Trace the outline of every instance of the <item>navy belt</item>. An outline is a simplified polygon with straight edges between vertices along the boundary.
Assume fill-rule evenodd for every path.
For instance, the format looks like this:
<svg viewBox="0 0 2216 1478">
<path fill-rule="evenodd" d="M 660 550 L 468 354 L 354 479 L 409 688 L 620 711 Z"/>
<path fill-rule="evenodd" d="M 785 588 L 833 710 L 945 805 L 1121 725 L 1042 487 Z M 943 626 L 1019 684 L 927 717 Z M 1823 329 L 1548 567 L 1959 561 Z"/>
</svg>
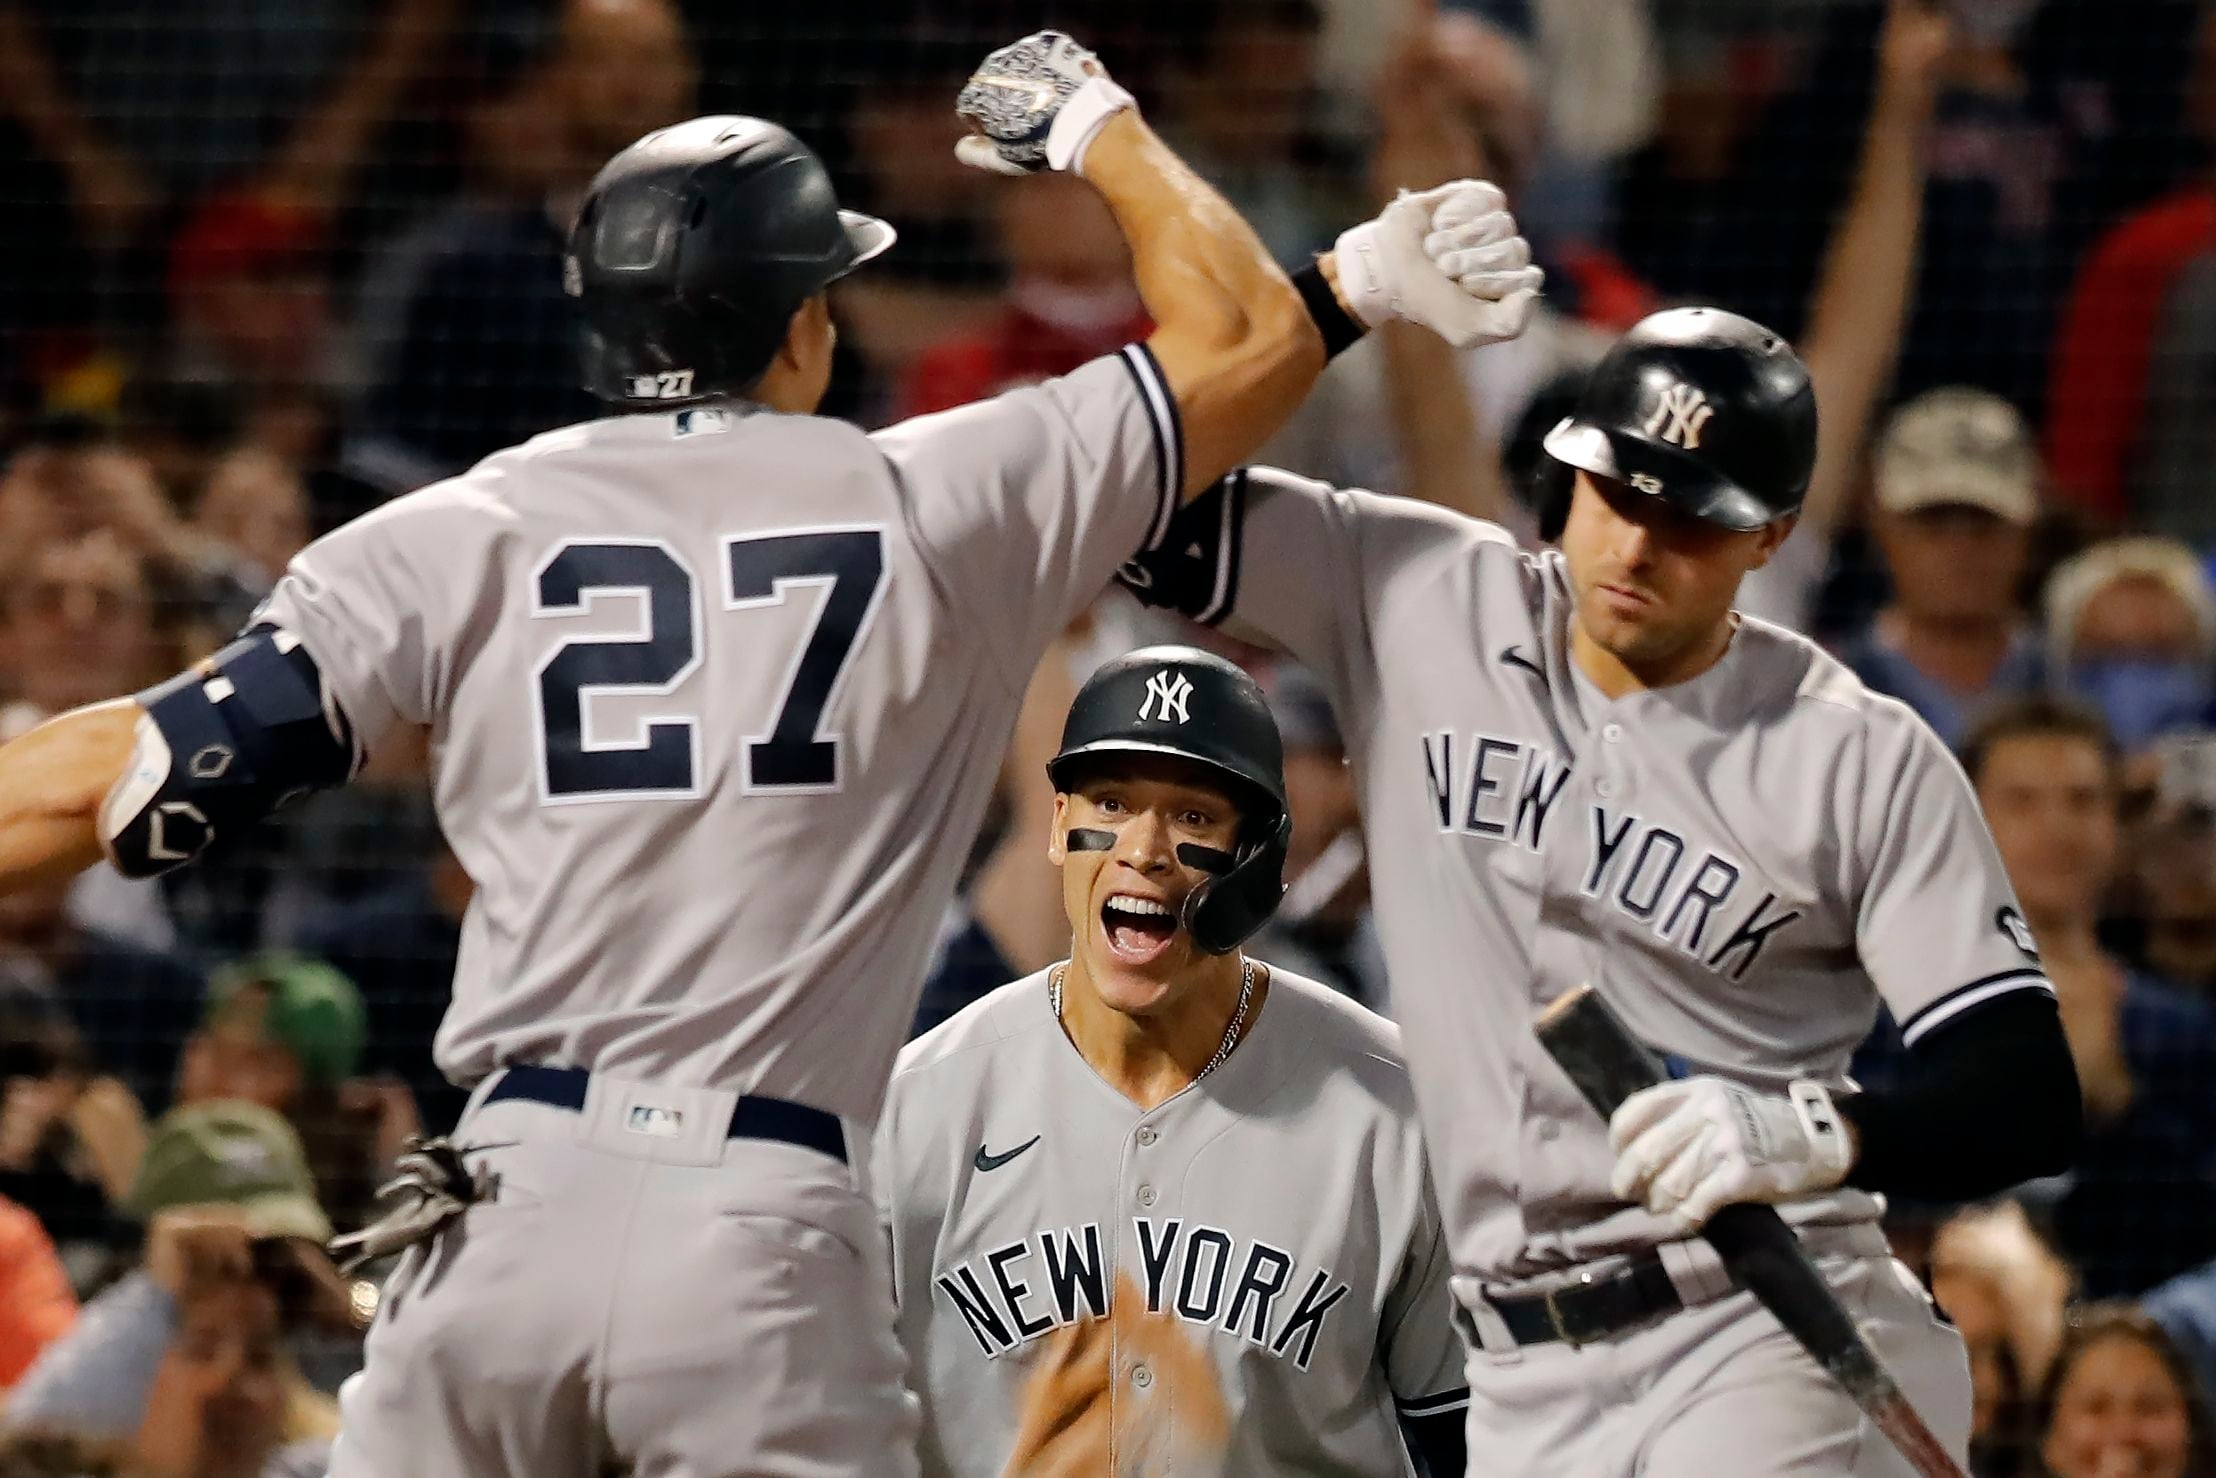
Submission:
<svg viewBox="0 0 2216 1478">
<path fill-rule="evenodd" d="M 736 1100 L 727 1131 L 727 1138 L 772 1140 L 818 1151 L 844 1164 L 848 1161 L 843 1125 L 836 1116 L 812 1107 L 772 1097 L 745 1095 Z M 482 1100 L 481 1105 L 507 1099 L 518 1099 L 579 1112 L 585 1105 L 590 1073 L 583 1069 L 527 1065 L 504 1068 Z"/>
<path fill-rule="evenodd" d="M 1539 1294 L 1485 1297 L 1517 1344 L 1528 1345 L 1562 1341 L 1574 1346 L 1604 1339 L 1684 1308 L 1684 1302 L 1658 1253 L 1644 1252 L 1616 1271 Z"/>
</svg>

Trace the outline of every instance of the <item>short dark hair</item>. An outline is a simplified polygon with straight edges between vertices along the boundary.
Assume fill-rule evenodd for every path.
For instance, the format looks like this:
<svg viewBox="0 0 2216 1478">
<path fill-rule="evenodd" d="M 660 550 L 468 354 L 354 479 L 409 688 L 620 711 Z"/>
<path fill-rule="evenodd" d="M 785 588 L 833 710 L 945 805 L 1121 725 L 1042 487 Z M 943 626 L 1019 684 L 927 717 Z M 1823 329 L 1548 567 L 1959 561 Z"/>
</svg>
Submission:
<svg viewBox="0 0 2216 1478">
<path fill-rule="evenodd" d="M 2029 738 L 2077 739 L 2094 746 L 2100 753 L 2112 787 L 2121 781 L 2122 755 L 2104 718 L 2098 710 L 2077 700 L 2046 693 L 2037 693 L 2008 700 L 1986 711 L 1961 744 L 1957 755 L 1973 786 L 1978 783 L 1994 749 L 2006 741 Z"/>
<path fill-rule="evenodd" d="M 145 1471 L 135 1466 L 126 1446 L 58 1431 L 26 1428 L 0 1434 L 0 1478 L 133 1478 Z"/>
<path fill-rule="evenodd" d="M 2216 1471 L 2216 1433 L 2212 1433 L 2209 1413 L 2193 1364 L 2164 1327 L 2137 1306 L 2121 1302 L 2090 1304 L 2072 1312 L 2035 1404 L 2034 1440 L 2043 1444 L 2051 1428 L 2061 1390 L 2074 1366 L 2096 1345 L 2121 1338 L 2137 1344 L 2156 1357 L 2175 1386 L 2186 1408 L 2188 1428 L 2187 1474 L 2200 1475 Z"/>
</svg>

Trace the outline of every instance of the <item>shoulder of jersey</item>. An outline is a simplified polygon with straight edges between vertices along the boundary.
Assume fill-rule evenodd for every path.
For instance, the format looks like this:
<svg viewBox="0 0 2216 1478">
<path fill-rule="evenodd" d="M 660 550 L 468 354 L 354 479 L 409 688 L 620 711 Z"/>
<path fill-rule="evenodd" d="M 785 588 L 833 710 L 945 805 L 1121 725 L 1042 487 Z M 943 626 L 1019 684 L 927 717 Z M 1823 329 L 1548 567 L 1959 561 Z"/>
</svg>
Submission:
<svg viewBox="0 0 2216 1478">
<path fill-rule="evenodd" d="M 1408 1075 L 1399 1026 L 1325 984 L 1273 965 L 1265 1012 L 1282 1009 L 1297 1019 L 1295 1035 L 1312 1054 L 1345 1068 L 1400 1097 L 1407 1091 Z"/>
<path fill-rule="evenodd" d="M 1786 674 L 1799 673 L 1791 694 L 1794 704 L 1820 704 L 1854 718 L 1864 729 L 1895 730 L 1903 721 L 1920 722 L 1909 707 L 1897 699 L 1869 688 L 1846 664 L 1808 636 L 1757 617 L 1741 614 L 1740 639 L 1760 649 L 1756 657 Z"/>
<path fill-rule="evenodd" d="M 1475 545 L 1493 547 L 1510 556 L 1528 559 L 1511 531 L 1495 523 L 1474 518 L 1421 500 L 1359 488 L 1343 488 L 1276 467 L 1256 464 L 1243 469 L 1249 494 L 1274 487 L 1320 495 L 1336 492 L 1355 493 L 1367 498 L 1381 498 L 1405 505 L 1409 511 L 1433 516 L 1441 525 L 1461 532 Z"/>
<path fill-rule="evenodd" d="M 978 999 L 936 1027 L 907 1043 L 896 1059 L 893 1079 L 897 1080 L 963 1056 L 1025 1037 L 1049 1032 L 1053 1022 L 1045 1006 L 1047 973 L 1044 969 L 1004 985 Z"/>
</svg>

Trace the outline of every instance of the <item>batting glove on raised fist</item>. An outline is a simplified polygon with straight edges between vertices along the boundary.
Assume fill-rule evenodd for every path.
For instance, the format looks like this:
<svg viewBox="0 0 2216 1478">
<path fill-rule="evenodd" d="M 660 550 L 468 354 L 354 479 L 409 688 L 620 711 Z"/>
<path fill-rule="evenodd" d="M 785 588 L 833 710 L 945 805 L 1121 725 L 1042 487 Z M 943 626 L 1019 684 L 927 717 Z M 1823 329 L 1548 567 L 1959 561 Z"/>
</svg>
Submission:
<svg viewBox="0 0 2216 1478">
<path fill-rule="evenodd" d="M 1611 1184 L 1614 1195 L 1680 1222 L 1687 1234 L 1700 1228 L 1721 1206 L 1742 1201 L 1778 1201 L 1839 1184 L 1848 1170 L 1852 1152 L 1846 1128 L 1827 1091 L 1814 1081 L 1795 1080 L 1786 1097 L 1764 1094 L 1718 1077 L 1700 1076 L 1649 1087 L 1624 1100 L 1610 1120 L 1610 1141 L 1616 1157 Z"/>
<path fill-rule="evenodd" d="M 1080 171 L 1082 157 L 1093 136 L 1116 113 L 1133 106 L 1132 95 L 1111 80 L 1094 54 L 1064 33 L 1043 30 L 992 53 L 980 65 L 957 98 L 956 111 L 975 131 L 956 145 L 957 157 L 968 165 L 996 173 L 1022 175 L 1046 169 Z"/>
<path fill-rule="evenodd" d="M 1426 327 L 1454 347 L 1464 349 L 1517 337 L 1527 324 L 1543 280 L 1498 188 L 1485 181 L 1460 180 L 1418 193 L 1404 193 L 1375 218 L 1340 235 L 1333 251 L 1341 294 L 1356 316 L 1371 329 L 1394 317 Z"/>
</svg>

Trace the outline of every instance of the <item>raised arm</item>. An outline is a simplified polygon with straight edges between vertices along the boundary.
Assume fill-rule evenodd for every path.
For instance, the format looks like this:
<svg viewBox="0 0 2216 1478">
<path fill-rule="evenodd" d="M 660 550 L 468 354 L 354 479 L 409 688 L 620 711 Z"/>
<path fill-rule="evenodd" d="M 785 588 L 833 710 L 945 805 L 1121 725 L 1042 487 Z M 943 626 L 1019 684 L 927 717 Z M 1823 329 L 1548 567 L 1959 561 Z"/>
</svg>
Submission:
<svg viewBox="0 0 2216 1478">
<path fill-rule="evenodd" d="M 1189 500 L 1251 454 L 1303 401 L 1332 350 L 1391 317 L 1409 318 L 1463 344 L 1510 337 L 1521 328 L 1538 282 L 1526 264 L 1504 274 L 1496 261 L 1463 257 L 1460 272 L 1446 268 L 1441 252 L 1496 245 L 1513 235 L 1513 224 L 1497 211 L 1464 210 L 1456 222 L 1434 222 L 1446 192 L 1398 201 L 1379 218 L 1347 233 L 1300 287 L 1277 267 L 1247 223 L 1152 131 L 1092 54 L 1060 32 L 1042 32 L 992 54 L 964 90 L 956 108 L 976 131 L 957 150 L 966 163 L 1013 175 L 1048 168 L 1078 171 L 1100 191 L 1132 249 L 1136 281 L 1157 330 L 1147 343 L 1173 398 L 1184 450 L 1178 493 Z"/>
<path fill-rule="evenodd" d="M 1910 309 L 1925 184 L 1923 151 L 1939 68 L 1949 43 L 1948 17 L 1919 0 L 1893 0 L 1880 39 L 1879 82 L 1865 134 L 1860 163 L 1846 211 L 1831 238 L 1811 307 L 1803 350 L 1819 406 L 1817 460 L 1801 516 L 1826 534 L 1838 523 L 1855 464 L 1877 405 L 1891 381 Z"/>
</svg>

